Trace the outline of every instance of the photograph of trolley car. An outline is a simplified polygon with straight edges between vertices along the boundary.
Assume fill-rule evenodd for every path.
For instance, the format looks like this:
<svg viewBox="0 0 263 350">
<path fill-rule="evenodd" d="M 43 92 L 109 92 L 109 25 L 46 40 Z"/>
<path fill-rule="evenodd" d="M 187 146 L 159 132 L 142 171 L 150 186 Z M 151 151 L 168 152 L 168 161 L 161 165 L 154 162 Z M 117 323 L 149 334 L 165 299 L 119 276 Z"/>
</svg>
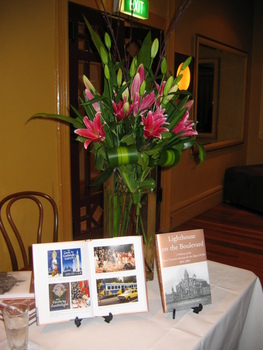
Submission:
<svg viewBox="0 0 263 350">
<path fill-rule="evenodd" d="M 97 280 L 97 289 L 99 304 L 101 306 L 107 305 L 118 304 L 124 301 L 129 302 L 131 301 L 134 302 L 138 301 L 137 284 L 136 276 L 125 276 L 127 277 L 115 278 L 101 279 Z"/>
<path fill-rule="evenodd" d="M 135 259 L 134 248 L 133 244 L 126 244 L 124 245 L 106 246 L 96 247 L 94 248 L 95 270 L 96 273 L 115 272 L 120 271 L 131 270 L 135 270 Z"/>
</svg>

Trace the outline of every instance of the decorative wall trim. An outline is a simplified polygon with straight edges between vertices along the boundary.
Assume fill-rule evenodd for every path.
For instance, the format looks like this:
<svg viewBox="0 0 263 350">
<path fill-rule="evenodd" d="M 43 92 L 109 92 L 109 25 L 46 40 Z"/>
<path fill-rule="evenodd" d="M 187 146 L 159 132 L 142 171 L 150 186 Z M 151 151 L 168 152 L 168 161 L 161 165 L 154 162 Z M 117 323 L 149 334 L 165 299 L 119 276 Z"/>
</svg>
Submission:
<svg viewBox="0 0 263 350">
<path fill-rule="evenodd" d="M 261 76 L 261 91 L 260 106 L 259 113 L 260 111 L 259 120 L 259 133 L 258 135 L 259 139 L 263 140 L 263 64 L 262 62 Z"/>
<path fill-rule="evenodd" d="M 71 197 L 70 157 L 70 130 L 68 125 L 58 122 L 57 125 L 57 146 L 58 162 L 57 166 L 58 172 L 58 190 L 59 202 L 57 203 L 59 212 L 59 240 L 62 241 L 72 240 L 72 220 Z M 55 74 L 57 98 L 56 112 L 65 115 L 69 115 L 69 64 L 68 41 L 68 0 L 55 0 L 55 43 L 56 70 Z"/>
<path fill-rule="evenodd" d="M 223 202 L 223 186 L 221 185 L 213 188 L 208 191 L 202 193 L 185 201 L 171 207 L 170 226 L 170 231 L 174 230 L 178 226 L 182 224 L 200 214 L 206 211 L 219 204 Z"/>
</svg>

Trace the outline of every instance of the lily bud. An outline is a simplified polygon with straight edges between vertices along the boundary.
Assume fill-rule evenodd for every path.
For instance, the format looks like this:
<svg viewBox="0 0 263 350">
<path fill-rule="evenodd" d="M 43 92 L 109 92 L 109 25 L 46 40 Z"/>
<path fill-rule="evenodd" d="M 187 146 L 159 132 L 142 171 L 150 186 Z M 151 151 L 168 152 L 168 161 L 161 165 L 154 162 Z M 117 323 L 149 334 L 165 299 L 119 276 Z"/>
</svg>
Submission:
<svg viewBox="0 0 263 350">
<path fill-rule="evenodd" d="M 161 71 L 163 75 L 166 74 L 167 68 L 167 62 L 165 57 L 163 57 L 161 64 Z"/>
<path fill-rule="evenodd" d="M 105 43 L 106 46 L 109 51 L 110 51 L 111 47 L 111 40 L 109 35 L 106 31 L 104 39 Z"/>
<path fill-rule="evenodd" d="M 174 78 L 172 77 L 174 76 L 170 76 L 167 81 L 164 88 L 163 95 L 166 96 L 169 92 L 172 86 Z"/>
<path fill-rule="evenodd" d="M 102 45 L 100 48 L 100 54 L 102 61 L 103 64 L 106 65 L 108 64 L 108 55 L 106 51 Z"/>
<path fill-rule="evenodd" d="M 84 75 L 83 76 L 83 81 L 85 86 L 88 91 L 96 92 L 96 89 L 95 88 L 88 78 Z"/>
<path fill-rule="evenodd" d="M 129 91 L 128 87 L 127 87 L 122 94 L 122 98 L 124 101 L 126 97 L 127 102 L 129 98 Z M 125 85 L 127 83 L 125 82 L 124 81 L 122 85 Z"/>
<path fill-rule="evenodd" d="M 120 87 L 122 82 L 122 72 L 121 68 L 119 68 L 117 74 L 117 83 L 118 87 Z"/>
<path fill-rule="evenodd" d="M 141 83 L 145 80 L 145 76 L 144 65 L 142 64 L 141 63 L 138 67 L 136 72 L 139 73 L 140 77 L 140 81 Z"/>
<path fill-rule="evenodd" d="M 107 64 L 105 64 L 104 69 L 104 74 L 106 79 L 109 80 L 110 76 L 109 68 Z"/>
<path fill-rule="evenodd" d="M 134 57 L 131 64 L 130 69 L 130 74 L 131 78 L 133 78 L 136 72 L 137 66 L 137 57 Z"/>
<path fill-rule="evenodd" d="M 146 86 L 146 84 L 145 80 L 144 80 L 141 85 L 140 88 L 140 96 L 143 96 Z"/>
<path fill-rule="evenodd" d="M 178 89 L 178 85 L 176 84 L 174 85 L 173 85 L 169 91 L 169 94 L 163 98 L 162 103 L 163 105 L 167 104 L 170 100 L 174 98 L 174 94 L 176 93 Z"/>
<path fill-rule="evenodd" d="M 124 103 L 123 106 L 123 110 L 125 114 L 128 112 L 129 108 L 129 102 L 128 101 Z"/>
<path fill-rule="evenodd" d="M 158 51 L 159 47 L 159 41 L 157 37 L 153 42 L 151 48 L 151 57 L 152 59 L 155 58 L 156 55 Z"/>
</svg>

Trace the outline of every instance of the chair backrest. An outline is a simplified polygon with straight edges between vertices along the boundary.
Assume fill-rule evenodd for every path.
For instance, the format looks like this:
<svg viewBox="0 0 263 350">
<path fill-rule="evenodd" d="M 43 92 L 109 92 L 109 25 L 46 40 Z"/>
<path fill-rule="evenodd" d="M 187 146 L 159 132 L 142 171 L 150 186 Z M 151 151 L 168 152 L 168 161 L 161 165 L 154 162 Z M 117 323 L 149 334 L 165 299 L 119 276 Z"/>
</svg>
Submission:
<svg viewBox="0 0 263 350">
<path fill-rule="evenodd" d="M 11 206 L 19 200 L 23 199 L 27 199 L 34 202 L 37 205 L 39 214 L 37 230 L 37 243 L 41 243 L 42 235 L 44 212 L 43 203 L 43 199 L 45 199 L 51 204 L 53 211 L 54 216 L 53 233 L 53 242 L 58 242 L 58 211 L 57 206 L 55 202 L 50 196 L 46 194 L 41 192 L 31 191 L 25 191 L 23 192 L 18 192 L 7 196 L 0 201 L 0 229 L 7 245 L 11 260 L 13 272 L 14 271 L 18 270 L 18 264 L 17 259 L 14 248 L 14 244 L 12 243 L 3 220 L 4 216 L 3 210 L 3 206 L 6 206 L 6 217 L 14 233 L 14 237 L 15 237 L 19 245 L 21 252 L 23 260 L 24 265 L 24 269 L 29 269 L 31 268 L 24 244 L 21 236 L 15 224 L 11 214 Z"/>
</svg>

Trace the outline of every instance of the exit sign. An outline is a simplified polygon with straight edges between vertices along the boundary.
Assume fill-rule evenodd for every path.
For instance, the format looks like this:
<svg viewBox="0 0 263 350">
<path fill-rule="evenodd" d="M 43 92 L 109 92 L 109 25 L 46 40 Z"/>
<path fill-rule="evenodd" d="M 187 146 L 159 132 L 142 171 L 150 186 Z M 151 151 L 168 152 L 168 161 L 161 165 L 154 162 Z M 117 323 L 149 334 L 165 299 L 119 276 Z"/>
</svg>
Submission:
<svg viewBox="0 0 263 350">
<path fill-rule="evenodd" d="M 135 16 L 133 17 L 139 18 L 144 20 L 148 19 L 149 3 L 147 0 L 122 0 L 121 3 L 120 12 L 130 15 Z"/>
</svg>

